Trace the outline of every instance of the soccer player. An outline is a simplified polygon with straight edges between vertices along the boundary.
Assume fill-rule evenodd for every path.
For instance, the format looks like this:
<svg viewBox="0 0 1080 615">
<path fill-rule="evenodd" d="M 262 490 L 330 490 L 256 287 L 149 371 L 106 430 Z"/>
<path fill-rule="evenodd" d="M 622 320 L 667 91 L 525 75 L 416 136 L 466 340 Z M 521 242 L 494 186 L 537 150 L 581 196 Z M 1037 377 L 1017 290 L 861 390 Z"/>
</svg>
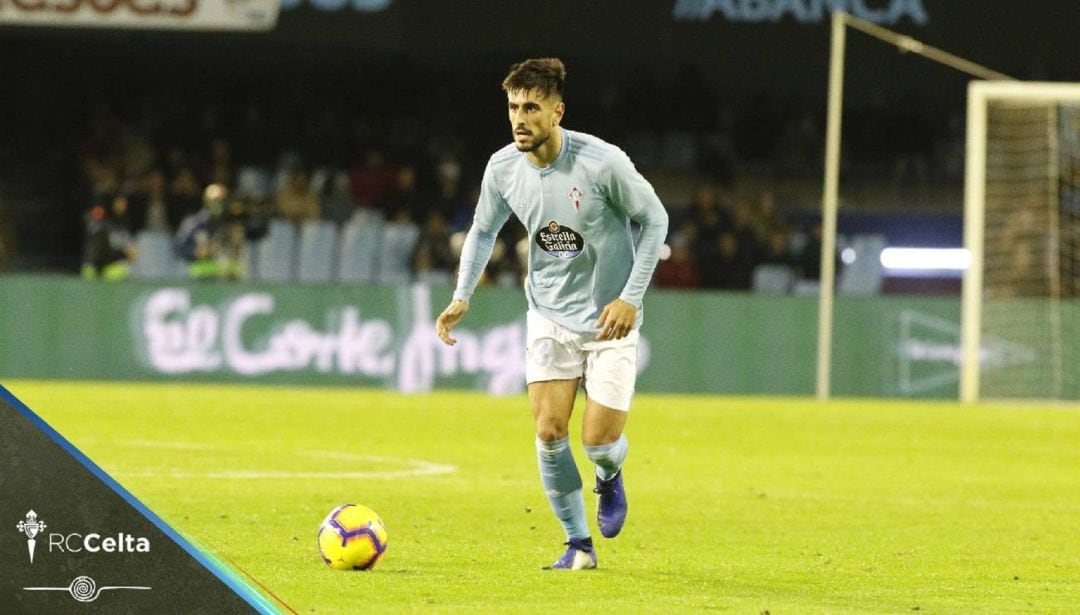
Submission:
<svg viewBox="0 0 1080 615">
<path fill-rule="evenodd" d="M 568 426 L 577 390 L 583 379 L 587 398 L 581 430 L 585 452 L 596 467 L 597 518 L 601 535 L 612 539 L 621 531 L 628 510 L 621 469 L 629 447 L 623 432 L 635 387 L 637 348 L 642 317 L 642 301 L 667 232 L 668 216 L 651 185 L 639 174 L 624 151 L 592 135 L 563 129 L 565 68 L 559 59 L 545 57 L 515 64 L 503 82 L 514 141 L 491 156 L 485 170 L 474 219 L 463 246 L 454 299 L 436 320 L 436 333 L 445 344 L 455 344 L 450 332 L 469 309 L 469 301 L 491 255 L 497 233 L 513 212 L 530 235 L 526 296 L 528 304 L 526 374 L 529 400 L 534 417 L 539 467 L 543 489 L 568 538 L 566 553 L 549 568 L 577 570 L 596 567 L 597 560 L 585 513 L 581 478 L 568 445 Z M 631 231 L 631 220 L 641 225 L 636 249 Z"/>
</svg>

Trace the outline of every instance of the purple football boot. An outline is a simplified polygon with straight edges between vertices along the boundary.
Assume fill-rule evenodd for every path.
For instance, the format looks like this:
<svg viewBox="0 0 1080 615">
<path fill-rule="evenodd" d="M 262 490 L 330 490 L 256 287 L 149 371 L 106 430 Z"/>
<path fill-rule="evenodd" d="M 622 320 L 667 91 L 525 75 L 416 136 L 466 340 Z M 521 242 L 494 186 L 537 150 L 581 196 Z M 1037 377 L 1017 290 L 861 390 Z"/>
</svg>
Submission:
<svg viewBox="0 0 1080 615">
<path fill-rule="evenodd" d="M 584 539 L 570 539 L 566 544 L 568 548 L 566 552 L 560 559 L 550 566 L 545 567 L 545 569 L 556 570 L 580 570 L 597 568 L 597 558 L 591 538 Z"/>
<path fill-rule="evenodd" d="M 621 469 L 615 476 L 607 480 L 597 477 L 594 492 L 598 494 L 597 519 L 601 534 L 606 538 L 613 538 L 619 534 L 625 521 L 628 506 L 622 478 L 623 478 Z"/>
</svg>

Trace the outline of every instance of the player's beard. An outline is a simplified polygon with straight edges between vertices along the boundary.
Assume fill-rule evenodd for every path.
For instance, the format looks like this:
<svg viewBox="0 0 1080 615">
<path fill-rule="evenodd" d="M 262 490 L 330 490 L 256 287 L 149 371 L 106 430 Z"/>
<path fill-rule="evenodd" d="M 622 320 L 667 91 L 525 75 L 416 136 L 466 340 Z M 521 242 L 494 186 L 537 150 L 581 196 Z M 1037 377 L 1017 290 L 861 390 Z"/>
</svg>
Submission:
<svg viewBox="0 0 1080 615">
<path fill-rule="evenodd" d="M 550 133 L 542 136 L 537 136 L 533 135 L 531 141 L 524 143 L 518 142 L 515 138 L 515 145 L 519 152 L 535 152 L 540 147 L 544 145 L 550 138 Z"/>
</svg>

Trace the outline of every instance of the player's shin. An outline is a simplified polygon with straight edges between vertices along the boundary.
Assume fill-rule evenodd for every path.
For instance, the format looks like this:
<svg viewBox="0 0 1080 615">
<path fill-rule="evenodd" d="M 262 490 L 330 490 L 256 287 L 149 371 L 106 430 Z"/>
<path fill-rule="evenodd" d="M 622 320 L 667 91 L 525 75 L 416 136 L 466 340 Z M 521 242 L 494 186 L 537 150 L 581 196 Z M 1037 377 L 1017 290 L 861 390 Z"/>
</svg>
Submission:
<svg viewBox="0 0 1080 615">
<path fill-rule="evenodd" d="M 562 525 L 569 539 L 581 539 L 589 537 L 589 533 L 584 504 L 581 478 L 571 453 L 568 438 L 563 438 L 548 442 L 536 438 L 536 444 L 541 481 L 546 495 L 556 516 Z"/>
<path fill-rule="evenodd" d="M 597 519 L 601 535 L 607 538 L 613 538 L 620 533 L 625 521 L 628 507 L 621 469 L 628 450 L 628 442 L 623 434 L 616 441 L 606 445 L 585 446 L 587 455 L 596 465 L 597 479 L 594 492 L 598 494 Z"/>
<path fill-rule="evenodd" d="M 621 435 L 616 441 L 608 444 L 589 446 L 584 447 L 587 456 L 596 466 L 596 473 L 599 478 L 609 480 L 619 472 L 626 458 L 628 450 L 628 441 L 625 435 Z"/>
</svg>

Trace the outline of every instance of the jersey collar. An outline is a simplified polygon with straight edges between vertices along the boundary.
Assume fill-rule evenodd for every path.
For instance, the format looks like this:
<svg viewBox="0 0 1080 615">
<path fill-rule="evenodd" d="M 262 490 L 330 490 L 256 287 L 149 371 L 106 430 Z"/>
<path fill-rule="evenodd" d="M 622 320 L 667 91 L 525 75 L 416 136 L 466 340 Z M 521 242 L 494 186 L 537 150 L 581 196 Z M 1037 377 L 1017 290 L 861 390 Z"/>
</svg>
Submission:
<svg viewBox="0 0 1080 615">
<path fill-rule="evenodd" d="M 526 153 L 522 152 L 522 156 L 526 164 L 533 169 L 538 171 L 542 176 L 549 174 L 554 171 L 559 164 L 567 157 L 569 151 L 570 139 L 570 132 L 560 126 L 561 138 L 562 139 L 560 151 L 556 158 L 551 164 L 546 167 L 539 167 L 533 164 L 528 158 Z"/>
</svg>

